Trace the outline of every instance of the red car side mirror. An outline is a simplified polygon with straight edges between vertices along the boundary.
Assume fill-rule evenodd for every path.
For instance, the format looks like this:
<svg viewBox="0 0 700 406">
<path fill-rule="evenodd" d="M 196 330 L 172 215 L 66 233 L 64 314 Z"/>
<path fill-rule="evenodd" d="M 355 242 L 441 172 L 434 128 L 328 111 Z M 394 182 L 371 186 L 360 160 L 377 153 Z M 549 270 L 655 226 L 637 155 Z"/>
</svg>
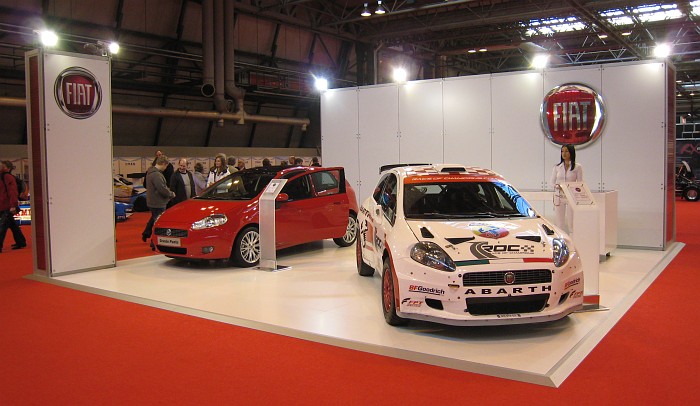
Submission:
<svg viewBox="0 0 700 406">
<path fill-rule="evenodd" d="M 285 202 L 289 200 L 289 198 L 288 194 L 284 193 L 279 193 L 276 198 L 275 201 L 278 202 Z"/>
</svg>

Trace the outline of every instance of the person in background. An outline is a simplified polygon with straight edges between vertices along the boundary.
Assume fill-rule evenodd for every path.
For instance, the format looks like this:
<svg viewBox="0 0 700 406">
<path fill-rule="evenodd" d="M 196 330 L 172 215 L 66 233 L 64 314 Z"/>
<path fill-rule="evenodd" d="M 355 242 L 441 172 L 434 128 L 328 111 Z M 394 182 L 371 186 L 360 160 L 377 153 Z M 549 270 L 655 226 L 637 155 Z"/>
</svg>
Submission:
<svg viewBox="0 0 700 406">
<path fill-rule="evenodd" d="M 303 166 L 303 159 L 301 158 L 295 158 L 295 160 L 293 162 L 294 166 Z"/>
<path fill-rule="evenodd" d="M 262 166 L 264 167 L 268 167 L 271 166 L 271 162 L 270 161 L 268 158 L 264 158 L 262 162 Z"/>
<path fill-rule="evenodd" d="M 165 210 L 168 203 L 175 195 L 168 187 L 163 173 L 166 169 L 169 163 L 168 159 L 164 154 L 156 158 L 155 165 L 148 169 L 146 176 L 146 193 L 147 205 L 151 213 L 151 217 L 142 233 L 142 241 L 146 241 L 152 236 L 152 229 L 155 221 Z"/>
<path fill-rule="evenodd" d="M 10 173 L 15 166 L 9 161 L 3 161 L 0 165 L 0 175 L 3 179 L 0 183 L 0 252 L 1 252 L 8 227 L 12 232 L 15 242 L 12 246 L 12 250 L 26 247 L 26 240 L 19 226 L 14 219 L 14 215 L 18 212 L 19 204 L 17 184 L 15 177 Z"/>
<path fill-rule="evenodd" d="M 283 168 L 284 167 L 288 166 L 288 162 L 283 160 L 283 161 L 280 162 L 280 164 Z"/>
<path fill-rule="evenodd" d="M 245 168 L 245 163 L 244 161 L 239 159 L 237 164 L 236 166 L 236 170 L 239 171 L 244 170 Z"/>
<path fill-rule="evenodd" d="M 188 162 L 186 158 L 181 158 L 178 162 L 178 170 L 173 174 L 170 182 L 171 188 L 175 194 L 175 197 L 172 201 L 172 205 L 174 205 L 190 198 L 196 196 L 194 176 L 193 176 L 192 172 L 187 170 Z"/>
<path fill-rule="evenodd" d="M 291 165 L 293 166 L 296 160 L 296 157 L 294 156 L 290 156 L 287 162 L 289 164 L 287 165 Z"/>
<path fill-rule="evenodd" d="M 207 187 L 208 187 L 227 176 L 230 174 L 229 170 L 226 164 L 227 160 L 226 155 L 221 153 L 216 156 L 215 161 L 214 167 L 210 171 L 207 182 Z"/>
<path fill-rule="evenodd" d="M 229 156 L 227 159 L 227 163 L 228 169 L 231 174 L 236 172 L 240 169 L 237 168 L 236 162 L 236 158 L 232 156 Z"/>
<path fill-rule="evenodd" d="M 166 181 L 169 182 L 172 176 L 174 172 L 174 167 L 169 161 L 166 168 L 163 172 L 163 176 L 165 177 Z M 152 167 L 155 166 L 158 157 L 163 156 L 163 152 L 159 150 L 157 151 L 156 152 L 155 157 L 152 163 Z M 145 179 L 144 181 L 144 187 L 145 185 Z M 169 188 L 170 187 L 169 183 L 168 184 Z"/>
<path fill-rule="evenodd" d="M 569 143 L 561 147 L 560 163 L 554 166 L 550 181 L 554 188 L 554 193 L 553 200 L 555 215 L 555 224 L 559 227 L 568 231 L 570 230 L 568 226 L 572 215 L 571 209 L 567 207 L 566 199 L 563 192 L 561 184 L 567 182 L 583 182 L 583 173 L 582 166 L 576 162 L 576 154 L 575 147 Z"/>
<path fill-rule="evenodd" d="M 200 163 L 196 163 L 194 166 L 194 170 L 193 177 L 195 185 L 195 195 L 199 195 L 206 187 L 206 179 L 203 173 L 203 165 Z"/>
<path fill-rule="evenodd" d="M 319 163 L 319 159 L 318 157 L 314 157 L 313 156 L 312 161 L 310 166 L 315 167 L 319 167 L 322 165 Z"/>
</svg>

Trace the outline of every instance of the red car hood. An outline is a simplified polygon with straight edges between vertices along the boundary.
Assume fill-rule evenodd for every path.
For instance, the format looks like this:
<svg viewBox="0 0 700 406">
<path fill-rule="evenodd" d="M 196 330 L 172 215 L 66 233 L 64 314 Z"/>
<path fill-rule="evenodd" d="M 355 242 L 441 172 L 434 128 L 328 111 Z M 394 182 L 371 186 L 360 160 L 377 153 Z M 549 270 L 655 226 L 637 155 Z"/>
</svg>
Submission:
<svg viewBox="0 0 700 406">
<path fill-rule="evenodd" d="M 246 200 L 227 200 L 191 199 L 182 202 L 166 210 L 159 218 L 156 224 L 161 223 L 173 223 L 188 224 L 187 229 L 194 222 L 202 219 L 212 214 L 225 214 L 228 218 L 239 216 L 244 212 L 257 211 L 258 199 Z"/>
</svg>

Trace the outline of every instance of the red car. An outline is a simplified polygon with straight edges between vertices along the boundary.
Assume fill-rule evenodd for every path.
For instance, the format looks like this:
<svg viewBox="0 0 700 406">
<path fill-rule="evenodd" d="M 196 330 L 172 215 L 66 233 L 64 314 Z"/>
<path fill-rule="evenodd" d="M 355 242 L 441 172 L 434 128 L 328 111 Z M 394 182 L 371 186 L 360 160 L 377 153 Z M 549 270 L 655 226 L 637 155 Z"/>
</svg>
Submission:
<svg viewBox="0 0 700 406">
<path fill-rule="evenodd" d="M 277 197 L 276 222 L 276 247 L 279 249 L 322 239 L 333 238 L 336 244 L 343 247 L 354 244 L 357 234 L 357 219 L 358 207 L 355 193 L 345 179 L 343 168 L 299 167 L 273 167 L 250 168 L 233 174 L 212 185 L 197 197 L 180 203 L 166 210 L 155 223 L 152 243 L 156 251 L 172 258 L 180 258 L 189 260 L 230 259 L 238 266 L 247 267 L 256 265 L 260 258 L 258 220 L 258 200 L 262 192 L 273 178 L 289 179 Z"/>
</svg>

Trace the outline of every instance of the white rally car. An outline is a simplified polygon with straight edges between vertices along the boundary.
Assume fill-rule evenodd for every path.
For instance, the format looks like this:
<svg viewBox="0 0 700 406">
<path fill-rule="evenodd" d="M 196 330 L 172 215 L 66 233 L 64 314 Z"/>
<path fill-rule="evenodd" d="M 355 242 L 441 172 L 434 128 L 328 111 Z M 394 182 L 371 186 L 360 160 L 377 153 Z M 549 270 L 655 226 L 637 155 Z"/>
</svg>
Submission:
<svg viewBox="0 0 700 406">
<path fill-rule="evenodd" d="M 381 178 L 372 196 L 363 203 L 358 218 L 360 233 L 357 239 L 357 269 L 361 276 L 372 276 L 376 270 L 382 273 L 382 304 L 386 321 L 392 325 L 405 324 L 410 318 L 454 325 L 486 325 L 532 323 L 557 320 L 583 307 L 583 272 L 580 259 L 569 237 L 559 229 L 537 214 L 520 194 L 499 175 L 489 170 L 472 167 L 440 164 L 436 165 L 390 165 L 382 168 Z"/>
</svg>

